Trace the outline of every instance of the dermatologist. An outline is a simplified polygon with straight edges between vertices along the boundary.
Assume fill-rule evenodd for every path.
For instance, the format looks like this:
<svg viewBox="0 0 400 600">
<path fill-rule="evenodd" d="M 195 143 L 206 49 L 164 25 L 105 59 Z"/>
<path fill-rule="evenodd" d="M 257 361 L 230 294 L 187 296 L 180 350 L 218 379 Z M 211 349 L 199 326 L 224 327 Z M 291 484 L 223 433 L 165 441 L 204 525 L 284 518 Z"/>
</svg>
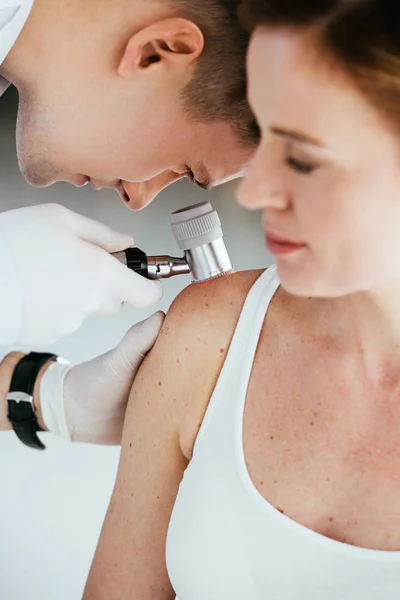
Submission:
<svg viewBox="0 0 400 600">
<path fill-rule="evenodd" d="M 83 3 L 75 0 L 0 0 L 0 96 L 11 83 L 19 90 L 17 149 L 20 168 L 27 181 L 36 186 L 47 186 L 57 181 L 67 181 L 78 187 L 90 182 L 95 189 L 115 188 L 130 209 L 144 208 L 164 187 L 185 176 L 205 189 L 239 176 L 252 154 L 258 136 L 245 100 L 244 57 L 248 39 L 236 23 L 229 1 L 217 0 L 199 12 L 196 0 L 176 0 L 147 3 L 142 0 L 95 0 Z M 45 429 L 73 441 L 109 444 L 119 444 L 128 393 L 143 358 L 156 341 L 163 319 L 161 311 L 131 328 L 116 349 L 89 362 L 74 367 L 53 354 L 8 352 L 19 344 L 42 348 L 77 330 L 88 316 L 115 314 L 125 302 L 140 308 L 156 304 L 162 295 L 161 283 L 146 280 L 127 269 L 109 254 L 135 244 L 132 237 L 59 206 L 55 203 L 7 211 L 0 214 L 0 345 L 4 357 L 0 365 L 0 431 L 13 429 L 21 441 L 31 448 L 45 448 L 37 433 Z M 236 52 L 228 52 L 219 71 L 215 70 L 223 49 L 233 44 Z"/>
</svg>

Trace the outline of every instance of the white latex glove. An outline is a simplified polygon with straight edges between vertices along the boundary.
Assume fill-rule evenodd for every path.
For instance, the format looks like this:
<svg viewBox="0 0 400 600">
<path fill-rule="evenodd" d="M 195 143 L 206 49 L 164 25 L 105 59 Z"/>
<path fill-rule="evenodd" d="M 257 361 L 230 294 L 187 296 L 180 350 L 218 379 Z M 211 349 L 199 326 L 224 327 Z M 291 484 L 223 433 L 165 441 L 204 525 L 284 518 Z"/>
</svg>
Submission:
<svg viewBox="0 0 400 600">
<path fill-rule="evenodd" d="M 114 350 L 83 364 L 73 367 L 56 363 L 52 364 L 45 372 L 40 385 L 40 400 L 42 416 L 47 429 L 53 433 L 60 435 L 66 440 L 99 444 L 120 444 L 127 401 L 136 374 L 145 355 L 153 346 L 157 338 L 164 319 L 163 312 L 157 312 L 150 318 L 132 327 Z"/>
<path fill-rule="evenodd" d="M 163 293 L 160 282 L 147 280 L 128 269 L 108 253 L 122 250 L 133 245 L 133 239 L 130 235 L 116 232 L 104 225 L 55 204 L 48 204 L 4 212 L 0 214 L 0 230 L 11 250 L 11 256 L 6 259 L 13 262 L 20 288 L 22 300 L 22 320 L 18 342 L 28 345 L 48 345 L 77 330 L 88 315 L 107 315 L 117 312 L 124 301 L 138 307 L 145 307 L 156 303 Z"/>
</svg>

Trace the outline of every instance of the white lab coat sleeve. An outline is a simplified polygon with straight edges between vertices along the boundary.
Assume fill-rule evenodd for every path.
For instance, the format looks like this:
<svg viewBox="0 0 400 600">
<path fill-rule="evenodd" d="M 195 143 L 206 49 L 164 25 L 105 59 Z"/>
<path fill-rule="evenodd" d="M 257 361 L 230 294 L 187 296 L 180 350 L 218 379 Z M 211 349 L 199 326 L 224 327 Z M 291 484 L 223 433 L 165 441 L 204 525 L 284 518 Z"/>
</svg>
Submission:
<svg viewBox="0 0 400 600">
<path fill-rule="evenodd" d="M 22 300 L 22 295 L 17 273 L 9 244 L 4 236 L 0 231 L 0 360 L 12 349 L 12 345 L 16 343 L 20 335 L 22 324 L 23 305 Z"/>
<path fill-rule="evenodd" d="M 0 361 L 12 348 L 20 336 L 22 328 L 22 316 L 23 312 L 22 295 L 17 273 L 12 257 L 12 253 L 7 241 L 0 231 Z M 0 0 L 0 65 L 4 60 L 18 37 L 30 13 L 34 0 Z M 0 75 L 0 97 L 10 83 Z"/>
<path fill-rule="evenodd" d="M 8 54 L 18 37 L 29 16 L 34 0 L 0 0 L 0 64 L 2 63 Z"/>
</svg>

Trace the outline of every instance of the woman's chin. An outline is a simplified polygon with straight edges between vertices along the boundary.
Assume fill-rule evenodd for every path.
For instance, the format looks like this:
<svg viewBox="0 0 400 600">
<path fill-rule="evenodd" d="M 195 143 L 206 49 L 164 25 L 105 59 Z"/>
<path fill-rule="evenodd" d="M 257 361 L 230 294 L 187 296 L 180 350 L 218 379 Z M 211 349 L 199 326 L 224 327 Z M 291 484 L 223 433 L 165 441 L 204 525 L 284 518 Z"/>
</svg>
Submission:
<svg viewBox="0 0 400 600">
<path fill-rule="evenodd" d="M 327 280 L 326 275 L 310 265 L 305 263 L 294 265 L 285 260 L 278 259 L 276 261 L 278 274 L 282 286 L 285 291 L 293 295 L 301 297 L 309 297 L 322 298 L 333 297 L 342 295 L 335 283 Z"/>
</svg>

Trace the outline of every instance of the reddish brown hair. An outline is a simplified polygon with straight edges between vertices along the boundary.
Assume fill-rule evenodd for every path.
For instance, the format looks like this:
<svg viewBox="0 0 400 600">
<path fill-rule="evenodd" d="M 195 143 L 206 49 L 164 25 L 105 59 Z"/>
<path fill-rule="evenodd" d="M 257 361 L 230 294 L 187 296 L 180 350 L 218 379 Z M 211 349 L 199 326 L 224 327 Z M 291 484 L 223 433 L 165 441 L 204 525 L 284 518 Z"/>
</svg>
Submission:
<svg viewBox="0 0 400 600">
<path fill-rule="evenodd" d="M 359 89 L 381 113 L 388 117 L 393 125 L 400 130 L 400 5 L 399 0 L 241 0 L 239 10 L 239 19 L 245 29 L 250 33 L 258 26 L 299 28 L 314 28 L 317 34 L 317 40 L 324 55 L 334 60 L 335 64 L 347 73 Z"/>
</svg>

